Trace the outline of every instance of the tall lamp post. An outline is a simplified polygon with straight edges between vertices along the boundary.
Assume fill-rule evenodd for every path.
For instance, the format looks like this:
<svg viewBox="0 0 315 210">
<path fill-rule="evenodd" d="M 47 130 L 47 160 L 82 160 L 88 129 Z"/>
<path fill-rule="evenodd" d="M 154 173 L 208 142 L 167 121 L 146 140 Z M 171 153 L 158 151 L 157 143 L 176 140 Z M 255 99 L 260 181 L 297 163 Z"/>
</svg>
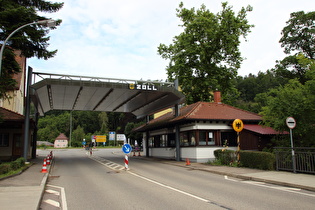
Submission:
<svg viewBox="0 0 315 210">
<path fill-rule="evenodd" d="M 26 89 L 26 99 L 25 112 L 24 131 L 24 150 L 23 157 L 27 160 L 29 136 L 29 121 L 30 105 L 29 86 L 31 82 L 31 78 L 32 68 L 29 67 Z M 37 24 L 43 25 L 49 27 L 53 27 L 56 25 L 56 21 L 51 19 L 47 19 L 49 20 L 43 20 L 30 23 L 23 25 L 18 28 L 11 33 L 4 41 L 1 47 L 0 54 L 0 77 L 2 72 L 1 70 L 2 68 L 2 59 L 4 50 L 7 42 L 16 32 L 25 27 L 30 25 Z"/>
<path fill-rule="evenodd" d="M 56 25 L 56 21 L 51 19 L 47 19 L 49 20 L 43 20 L 30 23 L 23 25 L 18 28 L 11 33 L 4 41 L 1 47 L 0 56 L 0 74 L 1 76 L 2 62 L 3 52 L 6 44 L 9 39 L 18 31 L 23 28 L 27 26 L 36 24 L 43 25 L 50 27 L 54 27 Z"/>
</svg>

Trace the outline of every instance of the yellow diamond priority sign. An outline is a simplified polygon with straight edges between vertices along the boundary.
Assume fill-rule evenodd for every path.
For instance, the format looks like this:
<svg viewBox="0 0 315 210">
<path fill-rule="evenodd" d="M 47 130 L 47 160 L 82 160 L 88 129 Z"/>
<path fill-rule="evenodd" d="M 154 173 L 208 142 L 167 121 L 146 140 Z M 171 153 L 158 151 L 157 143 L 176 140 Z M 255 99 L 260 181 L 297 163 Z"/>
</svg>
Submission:
<svg viewBox="0 0 315 210">
<path fill-rule="evenodd" d="M 234 120 L 232 125 L 234 130 L 237 132 L 241 132 L 243 129 L 244 128 L 244 124 L 243 124 L 242 120 L 238 119 L 236 119 Z"/>
</svg>

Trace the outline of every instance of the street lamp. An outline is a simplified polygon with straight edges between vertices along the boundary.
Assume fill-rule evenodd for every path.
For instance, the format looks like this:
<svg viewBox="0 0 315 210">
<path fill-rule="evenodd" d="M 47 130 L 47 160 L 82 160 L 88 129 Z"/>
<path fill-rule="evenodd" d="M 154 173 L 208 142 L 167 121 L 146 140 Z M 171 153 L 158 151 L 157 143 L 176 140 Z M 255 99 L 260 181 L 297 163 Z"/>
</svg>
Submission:
<svg viewBox="0 0 315 210">
<path fill-rule="evenodd" d="M 47 19 L 49 20 L 42 20 L 26 24 L 21 26 L 15 30 L 6 38 L 1 47 L 0 56 L 0 75 L 1 77 L 1 73 L 2 61 L 3 53 L 6 43 L 16 32 L 25 27 L 30 25 L 37 24 L 43 25 L 48 27 L 52 27 L 56 26 L 56 21 L 52 19 Z"/>
</svg>

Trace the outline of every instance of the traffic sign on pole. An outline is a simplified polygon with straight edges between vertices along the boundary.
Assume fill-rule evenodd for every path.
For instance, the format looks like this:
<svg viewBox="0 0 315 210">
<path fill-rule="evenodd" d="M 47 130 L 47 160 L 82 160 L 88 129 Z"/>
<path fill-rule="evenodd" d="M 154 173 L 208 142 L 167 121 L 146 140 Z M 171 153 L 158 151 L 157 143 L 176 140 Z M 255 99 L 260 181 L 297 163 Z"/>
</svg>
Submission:
<svg viewBox="0 0 315 210">
<path fill-rule="evenodd" d="M 296 122 L 294 118 L 293 117 L 289 117 L 286 119 L 286 123 L 287 125 L 290 129 L 294 129 L 296 125 Z"/>
<path fill-rule="evenodd" d="M 292 129 L 295 128 L 296 124 L 296 122 L 294 118 L 293 117 L 289 117 L 286 119 L 286 123 L 287 125 L 290 129 L 290 134 L 291 148 L 292 158 L 293 172 L 296 173 L 296 167 L 295 154 L 293 142 L 293 138 Z"/>
<path fill-rule="evenodd" d="M 241 132 L 243 130 L 244 126 L 243 121 L 239 119 L 236 119 L 234 120 L 232 125 L 234 130 L 237 132 Z"/>
<path fill-rule="evenodd" d="M 122 146 L 122 150 L 125 154 L 129 154 L 132 150 L 132 146 L 131 148 L 130 144 L 125 144 Z"/>
</svg>

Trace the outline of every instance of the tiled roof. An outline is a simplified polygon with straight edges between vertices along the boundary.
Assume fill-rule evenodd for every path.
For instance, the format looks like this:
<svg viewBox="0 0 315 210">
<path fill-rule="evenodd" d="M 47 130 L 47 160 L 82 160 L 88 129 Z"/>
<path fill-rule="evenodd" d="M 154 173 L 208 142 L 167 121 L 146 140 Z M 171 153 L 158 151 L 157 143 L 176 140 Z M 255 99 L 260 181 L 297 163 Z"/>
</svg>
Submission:
<svg viewBox="0 0 315 210">
<path fill-rule="evenodd" d="M 244 130 L 247 130 L 257 133 L 264 135 L 269 135 L 284 134 L 288 134 L 288 132 L 284 131 L 286 132 L 279 132 L 270 127 L 266 127 L 261 125 L 248 124 L 244 124 Z"/>
<path fill-rule="evenodd" d="M 17 121 L 24 120 L 24 116 L 20 114 L 4 108 L 2 107 L 0 107 L 0 112 L 1 116 L 3 119 L 4 120 L 15 120 Z"/>
<path fill-rule="evenodd" d="M 66 134 L 61 133 L 60 134 L 56 139 L 57 140 L 68 140 L 68 138 L 64 135 Z"/>
<path fill-rule="evenodd" d="M 180 111 L 180 116 L 176 117 L 174 120 L 186 119 L 209 120 L 232 120 L 237 119 L 254 121 L 258 121 L 262 120 L 261 116 L 257 114 L 243 110 L 221 103 L 201 102 L 197 102 L 197 103 L 187 106 L 183 107 Z"/>
<path fill-rule="evenodd" d="M 204 102 L 199 102 L 180 108 L 180 115 L 177 117 L 174 116 L 174 111 L 161 116 L 158 118 L 152 120 L 147 124 L 137 128 L 137 130 L 146 127 L 145 128 L 162 126 L 168 124 L 174 123 L 179 121 L 188 120 L 229 120 L 240 119 L 244 121 L 253 121 L 258 122 L 262 120 L 262 118 L 260 115 L 247 111 L 236 108 L 222 103 Z"/>
</svg>

